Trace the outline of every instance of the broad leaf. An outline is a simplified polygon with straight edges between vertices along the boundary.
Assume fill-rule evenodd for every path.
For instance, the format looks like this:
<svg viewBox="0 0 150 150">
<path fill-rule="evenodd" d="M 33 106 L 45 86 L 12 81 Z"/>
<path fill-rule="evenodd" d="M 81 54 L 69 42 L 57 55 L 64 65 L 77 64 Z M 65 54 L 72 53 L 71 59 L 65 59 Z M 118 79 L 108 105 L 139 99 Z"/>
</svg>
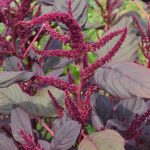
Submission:
<svg viewBox="0 0 150 150">
<path fill-rule="evenodd" d="M 124 148 L 125 142 L 122 136 L 117 132 L 113 130 L 103 130 L 105 131 L 97 132 L 93 133 L 85 137 L 80 144 L 78 149 L 81 150 L 125 150 Z"/>
<path fill-rule="evenodd" d="M 114 115 L 114 118 L 119 119 L 117 120 L 123 121 L 123 119 L 126 123 L 126 125 L 129 125 L 132 120 L 134 119 L 135 115 L 136 114 L 140 115 L 147 110 L 147 106 L 145 102 L 142 98 L 135 97 L 133 98 L 127 99 L 123 101 L 120 101 L 117 105 Z"/>
<path fill-rule="evenodd" d="M 72 120 L 68 115 L 66 109 L 65 111 L 64 109 L 62 118 L 55 119 L 52 124 L 52 128 L 54 132 L 64 124 L 68 121 Z"/>
<path fill-rule="evenodd" d="M 21 69 L 25 69 L 24 68 L 20 59 L 15 56 L 10 56 L 12 57 L 6 57 L 4 61 L 3 62 L 3 67 L 5 71 L 20 71 L 20 67 Z"/>
<path fill-rule="evenodd" d="M 53 57 L 49 57 L 45 62 L 43 68 L 44 72 L 47 73 L 48 72 L 50 68 L 54 68 L 55 66 L 59 64 L 61 59 L 57 57 L 51 56 Z"/>
<path fill-rule="evenodd" d="M 149 150 L 150 146 L 150 137 L 140 136 L 142 137 L 139 137 L 136 141 L 137 143 L 141 143 L 138 145 L 140 145 L 138 150 Z"/>
<path fill-rule="evenodd" d="M 86 22 L 85 27 L 85 29 L 104 29 L 105 26 L 100 24 L 100 22 L 96 22 L 92 23 L 90 22 Z"/>
<path fill-rule="evenodd" d="M 18 149 L 15 145 L 11 139 L 6 136 L 2 134 L 0 134 L 0 150 L 18 150 Z"/>
<path fill-rule="evenodd" d="M 10 118 L 5 118 L 7 119 L 0 119 L 0 127 L 1 129 L 4 125 L 5 126 L 9 125 L 10 121 Z"/>
<path fill-rule="evenodd" d="M 8 87 L 9 86 L 13 84 L 14 83 L 22 81 L 26 81 L 30 79 L 30 78 L 34 76 L 34 73 L 25 71 L 12 72 L 8 72 L 4 71 L 5 72 L 1 72 L 0 75 L 0 88 Z"/>
<path fill-rule="evenodd" d="M 125 27 L 128 27 L 128 31 L 127 36 L 121 47 L 114 57 L 113 57 L 111 61 L 119 62 L 124 61 L 134 61 L 137 55 L 138 45 L 138 40 L 135 33 L 133 33 L 133 31 L 132 22 L 133 22 L 131 17 L 129 18 L 130 17 L 126 17 L 124 18 L 110 29 L 105 35 L 106 35 L 111 32 L 114 31 L 118 30 Z M 114 42 L 115 43 L 119 40 L 120 36 L 119 34 L 118 36 L 117 36 L 110 41 L 103 47 L 100 50 L 96 52 L 99 58 L 107 54 L 110 49 L 114 46 Z"/>
<path fill-rule="evenodd" d="M 48 45 L 46 46 L 48 50 L 61 49 L 63 45 L 62 42 L 56 39 L 51 39 L 52 37 L 50 37 L 51 40 L 50 43 L 48 43 Z M 49 42 L 49 41 L 48 41 Z"/>
<path fill-rule="evenodd" d="M 79 25 L 83 28 L 87 20 L 87 0 L 72 0 L 72 13 L 74 18 L 78 21 Z M 68 0 L 55 0 L 54 3 L 54 10 L 57 11 L 68 13 Z M 61 27 L 66 29 L 66 27 L 64 25 L 60 24 Z"/>
<path fill-rule="evenodd" d="M 61 58 L 60 62 L 52 68 L 57 69 L 62 68 L 66 67 L 65 66 L 70 64 L 74 62 L 74 60 L 72 59 L 65 58 Z"/>
<path fill-rule="evenodd" d="M 51 86 L 49 86 L 49 87 L 41 89 L 42 90 L 39 90 L 35 96 L 31 97 L 32 100 L 34 105 L 38 106 L 38 109 L 40 110 L 38 110 L 42 116 L 56 117 L 57 115 L 55 107 L 54 108 L 53 103 L 50 98 L 48 92 L 49 89 L 54 96 L 60 105 L 63 106 L 64 102 L 63 104 L 64 96 L 65 96 L 64 91 L 63 91 Z"/>
<path fill-rule="evenodd" d="M 144 127 L 144 132 L 143 130 L 144 133 L 143 134 L 149 138 L 150 138 L 150 125 L 148 125 Z"/>
<path fill-rule="evenodd" d="M 17 141 L 23 144 L 24 143 L 24 139 L 22 139 L 22 137 L 20 135 L 20 130 L 23 130 L 28 134 L 32 135 L 32 131 L 31 122 L 30 118 L 27 112 L 26 112 L 22 109 L 18 107 L 18 108 L 13 109 L 11 112 L 11 128 L 13 136 L 15 139 Z"/>
<path fill-rule="evenodd" d="M 62 68 L 58 69 L 56 69 L 47 74 L 48 77 L 55 77 L 56 78 L 60 76 L 64 71 L 64 69 Z"/>
<path fill-rule="evenodd" d="M 54 10 L 53 9 L 54 0 L 37 0 L 38 3 L 41 4 L 41 15 L 43 15 L 48 13 Z"/>
<path fill-rule="evenodd" d="M 20 85 L 14 84 L 6 88 L 0 88 L 0 112 L 7 114 L 9 114 L 11 111 L 13 105 L 19 105 L 30 113 L 37 115 L 51 117 L 55 117 L 57 116 L 56 113 L 54 106 L 53 106 L 50 98 L 47 91 L 48 91 L 49 88 L 50 90 L 62 106 L 63 102 L 64 92 L 56 88 L 50 87 L 41 89 L 35 96 L 31 96 L 23 92 L 19 86 Z"/>
<path fill-rule="evenodd" d="M 41 145 L 44 150 L 50 150 L 50 143 L 49 142 L 42 140 L 40 140 L 37 142 Z"/>
<path fill-rule="evenodd" d="M 32 70 L 36 75 L 43 76 L 44 74 L 42 68 L 36 63 L 35 62 L 32 66 Z"/>
<path fill-rule="evenodd" d="M 91 118 L 93 127 L 98 131 L 102 131 L 100 130 L 104 127 L 102 119 L 99 117 L 95 111 L 96 110 L 92 110 Z"/>
<path fill-rule="evenodd" d="M 61 59 L 58 57 L 54 57 L 53 56 L 45 58 L 45 62 L 43 68 L 43 69 L 45 73 L 49 71 L 50 68 L 52 68 L 59 63 Z M 47 51 L 48 50 L 62 49 L 62 42 L 59 41 L 55 39 L 52 39 L 50 43 L 47 44 L 46 42 Z M 46 41 L 49 42 L 49 41 L 50 40 Z"/>
<path fill-rule="evenodd" d="M 106 126 L 104 126 L 108 129 L 112 129 L 110 128 L 114 129 L 112 128 L 114 127 L 121 131 L 125 131 L 127 129 L 122 122 L 123 121 L 120 121 L 116 119 L 109 119 L 107 122 Z"/>
<path fill-rule="evenodd" d="M 81 126 L 78 122 L 71 120 L 73 121 L 68 121 L 64 124 L 57 130 L 53 139 L 51 143 L 51 150 L 66 150 L 72 147 L 72 146 L 75 142 L 79 134 L 81 127 Z"/>
<path fill-rule="evenodd" d="M 41 4 L 48 5 L 49 6 L 53 5 L 54 1 L 55 0 L 36 0 Z"/>
<path fill-rule="evenodd" d="M 97 114 L 100 118 L 100 120 L 101 118 L 104 124 L 105 124 L 108 119 L 112 118 L 112 114 L 113 110 L 112 108 L 112 104 L 108 97 L 102 95 L 96 94 L 91 96 L 93 97 L 91 98 L 92 100 L 93 109 L 95 110 Z"/>
<path fill-rule="evenodd" d="M 61 119 L 59 118 L 54 120 L 52 124 L 52 129 L 55 133 L 57 130 L 58 129 L 67 122 L 72 120 L 68 115 L 66 111 L 67 110 L 64 110 L 63 115 Z"/>
<path fill-rule="evenodd" d="M 138 65 L 134 63 L 128 62 L 122 62 L 118 63 L 116 62 L 112 62 L 103 66 L 95 72 L 95 79 L 100 88 L 102 88 L 108 92 L 109 93 L 117 97 L 124 98 L 131 98 L 136 96 L 146 98 L 150 98 L 150 70 L 142 66 Z"/>
<path fill-rule="evenodd" d="M 125 150 L 139 150 L 139 148 L 136 148 L 138 147 L 134 144 L 135 145 L 129 144 L 127 143 L 125 146 Z"/>
</svg>

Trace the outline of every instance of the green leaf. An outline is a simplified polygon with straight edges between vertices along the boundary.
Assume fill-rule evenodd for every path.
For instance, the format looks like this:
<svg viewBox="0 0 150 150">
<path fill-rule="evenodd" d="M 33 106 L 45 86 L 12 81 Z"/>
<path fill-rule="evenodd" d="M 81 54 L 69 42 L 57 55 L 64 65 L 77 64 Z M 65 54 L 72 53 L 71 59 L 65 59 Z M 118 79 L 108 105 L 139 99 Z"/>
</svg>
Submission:
<svg viewBox="0 0 150 150">
<path fill-rule="evenodd" d="M 47 92 L 49 88 L 53 94 L 61 105 L 63 104 L 63 100 L 64 92 L 53 87 L 44 88 L 38 92 L 35 96 L 31 96 L 23 92 L 19 86 L 20 85 L 14 84 L 6 88 L 0 88 L 0 112 L 5 114 L 9 114 L 11 111 L 13 105 L 18 105 L 24 108 L 26 111 L 35 115 L 37 115 L 49 117 L 56 117 L 57 115 L 55 109 Z"/>
<path fill-rule="evenodd" d="M 147 111 L 148 107 L 147 109 L 147 105 L 145 101 L 140 97 L 136 97 L 132 98 L 123 100 L 125 101 L 121 101 L 116 105 L 116 109 L 114 113 L 114 118 L 121 121 L 122 120 L 126 120 L 126 121 L 125 125 L 128 126 L 130 125 L 131 121 L 135 118 L 135 114 L 136 114 L 140 115 Z"/>
<path fill-rule="evenodd" d="M 103 130 L 105 131 L 97 132 L 93 133 L 85 137 L 81 142 L 79 146 L 78 150 L 125 150 L 124 146 L 125 144 L 125 142 L 122 136 L 117 132 L 113 130 Z"/>
<path fill-rule="evenodd" d="M 128 28 L 128 31 L 127 36 L 124 42 L 119 50 L 116 54 L 112 59 L 111 61 L 119 62 L 124 61 L 134 61 L 137 54 L 138 46 L 138 39 L 135 33 L 133 33 L 133 31 L 132 22 L 133 22 L 131 17 L 124 17 L 124 18 L 111 28 L 105 35 L 107 35 L 109 33 L 120 29 L 126 27 Z M 96 52 L 96 54 L 97 54 L 99 58 L 107 54 L 109 51 L 119 39 L 120 37 L 120 35 L 119 35 L 115 37 L 106 44 L 106 45 Z"/>
</svg>

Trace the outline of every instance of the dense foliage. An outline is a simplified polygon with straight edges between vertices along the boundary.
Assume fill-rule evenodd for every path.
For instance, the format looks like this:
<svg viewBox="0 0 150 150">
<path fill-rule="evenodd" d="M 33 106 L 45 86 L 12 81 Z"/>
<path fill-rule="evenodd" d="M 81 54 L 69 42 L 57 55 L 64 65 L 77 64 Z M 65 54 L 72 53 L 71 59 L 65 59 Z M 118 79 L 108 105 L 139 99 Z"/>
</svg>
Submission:
<svg viewBox="0 0 150 150">
<path fill-rule="evenodd" d="M 100 150 L 148 150 L 150 146 L 150 51 L 150 4 L 148 1 L 128 0 L 24 0 L 0 0 L 0 63 L 1 67 L 0 78 L 0 149 L 3 150 Z"/>
</svg>

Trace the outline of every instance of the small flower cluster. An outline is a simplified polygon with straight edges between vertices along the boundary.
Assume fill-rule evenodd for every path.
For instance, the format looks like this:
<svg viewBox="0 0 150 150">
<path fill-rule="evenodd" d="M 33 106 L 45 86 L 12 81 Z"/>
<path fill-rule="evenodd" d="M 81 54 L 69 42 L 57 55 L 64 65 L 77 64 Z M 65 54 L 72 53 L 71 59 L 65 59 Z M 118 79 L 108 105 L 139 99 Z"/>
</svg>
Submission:
<svg viewBox="0 0 150 150">
<path fill-rule="evenodd" d="M 33 0 L 22 0 L 22 1 L 16 14 L 15 15 L 15 21 L 23 20 L 27 14 L 30 8 L 30 6 Z"/>
<path fill-rule="evenodd" d="M 27 150 L 44 150 L 41 146 L 40 144 L 36 144 L 32 135 L 28 134 L 23 130 L 20 130 L 20 135 L 23 139 L 25 142 L 25 144 L 23 144 L 24 149 Z"/>
<path fill-rule="evenodd" d="M 75 58 L 73 59 L 78 58 L 82 56 L 82 53 L 78 50 L 69 50 L 65 51 L 60 49 L 61 50 L 56 49 L 54 50 L 45 50 L 43 51 L 35 50 L 36 53 L 42 56 L 46 56 L 44 57 L 51 56 L 62 57 L 71 58 Z"/>
<path fill-rule="evenodd" d="M 93 92 L 97 92 L 98 91 L 98 87 L 96 86 L 90 86 L 87 90 L 84 95 L 85 96 L 84 100 L 81 101 L 82 105 L 82 108 L 79 108 L 79 107 L 75 101 L 75 100 L 72 99 L 69 92 L 70 91 L 66 91 L 65 104 L 66 107 L 71 117 L 75 120 L 79 121 L 80 123 L 85 124 L 87 122 L 92 111 L 92 107 L 91 104 L 90 97 Z"/>
<path fill-rule="evenodd" d="M 50 26 L 48 22 L 44 24 L 44 28 L 46 29 L 46 32 L 47 30 L 52 37 L 65 43 L 65 44 L 70 42 L 70 37 L 66 35 L 63 35 L 57 32 Z"/>
<path fill-rule="evenodd" d="M 142 124 L 150 117 L 150 108 L 140 116 L 136 115 L 134 120 L 132 121 L 130 126 L 127 130 L 126 134 L 126 138 L 127 140 L 134 139 L 135 139 L 141 135 L 143 129 L 141 129 Z"/>
<path fill-rule="evenodd" d="M 34 20 L 28 21 L 22 21 L 18 23 L 17 24 L 17 25 L 21 25 L 27 28 L 29 27 L 33 27 L 35 25 L 42 24 L 42 23 L 56 21 L 61 22 L 67 26 L 68 28 L 71 41 L 71 43 L 70 43 L 74 49 L 81 49 L 81 48 L 83 45 L 83 41 L 84 41 L 80 26 L 79 26 L 77 21 L 70 16 L 69 14 L 65 13 L 55 12 L 51 12 L 53 13 L 46 14 L 42 16 L 32 19 Z"/>
<path fill-rule="evenodd" d="M 71 97 L 69 91 L 66 91 L 65 105 L 68 111 L 70 116 L 75 120 L 81 122 L 79 123 L 85 124 L 89 118 L 90 114 L 92 110 L 92 108 L 90 102 L 89 96 L 87 97 L 86 97 L 85 101 L 81 101 L 83 102 L 82 107 L 83 108 L 79 108 L 77 104 L 75 102 Z"/>
<path fill-rule="evenodd" d="M 80 66 L 80 80 L 77 86 L 69 70 L 67 72 L 69 82 L 61 80 L 62 79 L 52 77 L 44 76 L 37 75 L 34 79 L 34 81 L 27 81 L 31 86 L 24 84 L 20 85 L 24 91 L 31 95 L 33 94 L 36 89 L 40 87 L 53 86 L 62 90 L 66 92 L 65 105 L 72 118 L 84 124 L 86 123 L 90 115 L 91 111 L 90 96 L 98 87 L 92 85 L 88 80 L 94 73 L 96 69 L 97 69 L 112 59 L 113 56 L 117 53 L 119 49 L 122 45 L 126 37 L 127 33 L 127 28 L 119 29 L 119 30 L 108 33 L 104 36 L 97 42 L 89 43 L 85 41 L 82 30 L 77 20 L 73 18 L 72 4 L 72 0 L 68 0 L 68 13 L 60 12 L 51 12 L 38 17 L 38 15 L 40 8 L 37 11 L 36 17 L 33 16 L 31 20 L 27 21 L 23 20 L 34 6 L 35 5 L 31 6 L 32 0 L 26 1 L 27 0 L 22 0 L 17 10 L 14 14 L 15 21 L 11 23 L 11 20 L 8 20 L 9 25 L 13 24 L 12 29 L 15 30 L 15 34 L 12 32 L 11 34 L 14 41 L 10 41 L 11 45 L 6 43 L 5 38 L 4 41 L 3 54 L 11 54 L 15 50 L 17 57 L 21 58 L 22 61 L 25 57 L 28 61 L 28 65 L 31 70 L 32 60 L 29 53 L 30 50 L 41 56 L 42 60 L 44 60 L 43 56 L 44 57 L 50 57 L 52 56 L 69 58 L 74 60 L 76 64 Z M 56 39 L 66 44 L 70 43 L 71 49 L 69 50 L 58 49 L 54 50 L 45 50 L 41 51 L 34 47 L 34 43 L 39 40 L 37 39 L 41 36 L 46 33 L 50 34 L 52 38 Z M 116 36 L 120 36 L 119 40 L 116 43 L 104 57 L 100 58 L 94 63 L 91 65 L 89 65 L 88 60 L 88 52 L 93 52 L 100 49 Z M 64 34 L 59 32 L 51 26 L 53 21 L 63 23 L 69 30 Z M 49 95 L 52 100 L 60 118 L 61 118 L 63 109 L 59 104 L 55 98 L 49 90 Z M 18 47 L 15 44 L 18 38 L 20 43 Z M 112 1 L 115 6 L 118 5 L 117 0 Z M 32 35 L 32 31 L 36 31 L 36 35 Z M 38 58 L 36 63 L 42 64 Z M 17 53 L 15 49 L 19 49 Z M 10 47 L 6 47 L 8 44 Z M 72 97 L 70 96 L 72 93 Z"/>
<path fill-rule="evenodd" d="M 78 87 L 74 84 L 69 84 L 69 83 L 62 80 L 51 77 L 44 77 L 40 76 L 35 79 L 41 84 L 45 86 L 46 86 L 50 85 L 60 89 L 62 90 L 66 90 L 67 89 L 74 93 L 76 92 L 77 88 Z"/>
<path fill-rule="evenodd" d="M 63 114 L 63 109 L 59 104 L 53 95 L 50 91 L 49 89 L 48 93 L 52 101 L 54 106 L 57 111 L 58 117 L 61 118 L 62 118 Z"/>
<path fill-rule="evenodd" d="M 109 33 L 98 41 L 90 44 L 85 42 L 82 34 L 81 29 L 75 19 L 73 19 L 72 15 L 66 14 L 68 13 L 53 12 L 53 13 L 46 14 L 40 17 L 34 18 L 33 20 L 29 21 L 22 21 L 17 24 L 19 25 L 30 28 L 35 25 L 42 24 L 44 24 L 45 29 L 51 34 L 51 36 L 59 40 L 65 42 L 63 43 L 69 42 L 73 49 L 71 50 L 65 51 L 60 49 L 54 50 L 47 50 L 41 51 L 35 50 L 36 53 L 42 56 L 52 56 L 72 58 L 76 60 L 75 61 L 79 60 L 83 64 L 83 68 L 82 68 L 80 77 L 81 77 L 80 84 L 80 85 L 76 86 L 73 81 L 66 82 L 62 80 L 51 77 L 44 77 L 39 76 L 36 78 L 37 82 L 38 82 L 44 86 L 47 85 L 51 85 L 62 90 L 66 91 L 65 105 L 71 117 L 76 120 L 83 124 L 85 124 L 87 121 L 90 115 L 92 109 L 91 107 L 90 100 L 90 96 L 94 91 L 90 88 L 90 91 L 87 87 L 91 86 L 90 83 L 85 82 L 85 80 L 90 78 L 94 73 L 96 69 L 100 67 L 110 60 L 112 59 L 112 58 L 116 53 L 122 45 L 126 37 L 127 33 L 127 28 L 125 28 L 112 32 Z M 96 50 L 101 48 L 102 47 L 115 37 L 120 35 L 121 34 L 120 38 L 108 53 L 107 55 L 101 58 L 91 65 L 90 66 L 88 65 L 87 54 L 90 51 L 96 51 Z M 60 22 L 64 24 L 68 27 L 69 32 L 68 34 L 70 35 L 62 35 L 58 33 L 53 29 L 51 28 L 50 24 L 52 21 L 56 21 Z M 57 101 L 49 91 L 49 96 L 50 96 L 58 113 L 58 116 L 61 117 L 62 111 L 62 109 L 57 102 Z M 87 92 L 84 93 L 85 99 L 83 100 L 80 95 L 83 91 L 81 90 L 85 88 L 87 88 Z M 76 103 L 76 100 L 72 99 L 70 95 L 72 92 L 75 97 L 78 97 Z M 71 75 L 69 72 L 68 76 L 70 79 Z M 70 5 L 70 3 L 67 4 Z"/>
<path fill-rule="evenodd" d="M 122 45 L 122 44 L 124 41 L 126 37 L 127 33 L 127 28 L 123 28 L 125 29 L 119 30 L 122 34 L 120 38 L 110 51 L 103 57 L 98 60 L 90 66 L 84 69 L 82 73 L 81 74 L 82 79 L 85 80 L 87 79 L 94 74 L 95 70 L 102 66 L 103 65 L 107 62 L 111 60 L 112 58 L 117 52 Z"/>
</svg>

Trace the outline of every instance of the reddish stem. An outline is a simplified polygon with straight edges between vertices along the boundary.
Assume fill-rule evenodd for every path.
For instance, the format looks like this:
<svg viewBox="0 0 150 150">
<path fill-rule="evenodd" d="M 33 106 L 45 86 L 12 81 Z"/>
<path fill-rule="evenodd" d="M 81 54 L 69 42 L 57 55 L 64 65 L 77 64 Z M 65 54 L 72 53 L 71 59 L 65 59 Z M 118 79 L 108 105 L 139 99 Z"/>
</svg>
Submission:
<svg viewBox="0 0 150 150">
<path fill-rule="evenodd" d="M 44 123 L 45 122 L 40 119 L 41 118 L 33 117 L 44 127 L 45 127 L 46 130 L 50 133 L 52 137 L 54 136 L 54 132 Z"/>
<path fill-rule="evenodd" d="M 43 26 L 42 26 L 35 37 L 34 38 L 30 45 L 29 45 L 27 49 L 23 55 L 23 58 L 25 58 L 30 50 L 33 46 L 34 42 L 36 41 L 43 29 Z"/>
<path fill-rule="evenodd" d="M 80 109 L 82 109 L 82 105 L 81 96 L 81 91 L 83 83 L 82 79 L 81 78 L 80 83 L 78 86 L 77 91 L 77 105 L 78 105 Z"/>
<path fill-rule="evenodd" d="M 150 68 L 150 60 L 149 58 L 147 68 Z"/>
</svg>

